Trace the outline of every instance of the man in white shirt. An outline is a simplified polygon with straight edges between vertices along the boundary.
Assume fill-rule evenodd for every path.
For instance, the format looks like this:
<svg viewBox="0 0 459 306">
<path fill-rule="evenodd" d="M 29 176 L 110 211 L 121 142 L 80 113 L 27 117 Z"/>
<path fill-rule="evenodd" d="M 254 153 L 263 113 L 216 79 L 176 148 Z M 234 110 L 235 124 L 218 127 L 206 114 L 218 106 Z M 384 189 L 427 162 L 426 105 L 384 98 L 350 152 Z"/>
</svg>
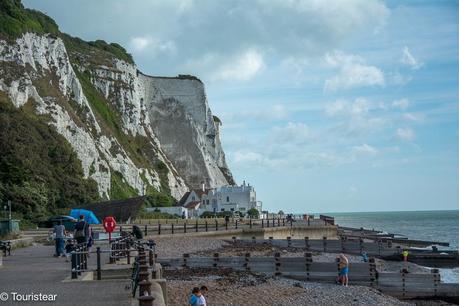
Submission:
<svg viewBox="0 0 459 306">
<path fill-rule="evenodd" d="M 201 296 L 199 297 L 200 301 L 199 299 L 199 305 L 202 306 L 206 306 L 206 302 L 205 295 L 207 295 L 208 289 L 205 285 L 201 286 L 200 290 L 201 292 Z"/>
</svg>

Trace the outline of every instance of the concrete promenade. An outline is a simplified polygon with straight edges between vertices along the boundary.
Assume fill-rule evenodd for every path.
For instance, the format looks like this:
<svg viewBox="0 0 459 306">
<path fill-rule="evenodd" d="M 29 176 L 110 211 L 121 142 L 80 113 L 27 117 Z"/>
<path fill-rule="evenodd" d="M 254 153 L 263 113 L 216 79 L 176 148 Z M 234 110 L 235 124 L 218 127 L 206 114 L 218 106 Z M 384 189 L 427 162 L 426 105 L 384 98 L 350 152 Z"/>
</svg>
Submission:
<svg viewBox="0 0 459 306">
<path fill-rule="evenodd" d="M 54 251 L 54 246 L 35 245 L 33 246 L 12 251 L 12 256 L 3 257 L 3 265 L 0 269 L 0 298 L 2 292 L 6 292 L 9 296 L 9 300 L 5 302 L 0 300 L 0 305 L 85 305 L 109 305 L 113 306 L 122 305 L 131 305 L 130 300 L 130 291 L 124 288 L 130 282 L 125 280 L 103 281 L 63 281 L 70 276 L 70 263 L 65 261 L 65 258 L 56 258 L 52 256 Z M 13 302 L 11 292 L 16 292 L 20 294 L 56 294 L 56 300 L 52 302 Z M 94 253 L 90 258 L 88 266 L 94 267 L 96 258 Z"/>
</svg>

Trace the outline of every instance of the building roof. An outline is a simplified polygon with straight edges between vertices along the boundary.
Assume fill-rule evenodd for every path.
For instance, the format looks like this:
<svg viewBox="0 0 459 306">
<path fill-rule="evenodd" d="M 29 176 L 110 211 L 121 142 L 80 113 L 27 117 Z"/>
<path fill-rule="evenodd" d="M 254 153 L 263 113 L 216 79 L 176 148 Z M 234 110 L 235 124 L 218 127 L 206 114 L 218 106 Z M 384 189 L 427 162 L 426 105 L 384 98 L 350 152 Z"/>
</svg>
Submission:
<svg viewBox="0 0 459 306">
<path fill-rule="evenodd" d="M 198 189 L 194 189 L 193 191 L 201 198 L 203 194 L 206 194 L 207 195 L 209 191 L 213 190 L 211 189 L 204 189 L 206 190 Z"/>
<path fill-rule="evenodd" d="M 186 202 L 187 199 L 191 192 L 189 191 L 187 191 L 178 202 L 177 205 L 178 206 L 183 206 Z"/>
<path fill-rule="evenodd" d="M 184 207 L 188 209 L 195 209 L 197 205 L 198 206 L 201 202 L 199 201 L 195 201 L 187 203 Z"/>
<path fill-rule="evenodd" d="M 146 199 L 146 196 L 141 196 L 132 198 L 120 200 L 114 200 L 99 202 L 97 203 L 87 204 L 81 207 L 77 207 L 92 211 L 99 219 L 102 223 L 105 217 L 109 216 L 113 216 L 117 222 L 124 222 L 131 218 L 131 220 L 136 218 L 140 210 Z"/>
</svg>

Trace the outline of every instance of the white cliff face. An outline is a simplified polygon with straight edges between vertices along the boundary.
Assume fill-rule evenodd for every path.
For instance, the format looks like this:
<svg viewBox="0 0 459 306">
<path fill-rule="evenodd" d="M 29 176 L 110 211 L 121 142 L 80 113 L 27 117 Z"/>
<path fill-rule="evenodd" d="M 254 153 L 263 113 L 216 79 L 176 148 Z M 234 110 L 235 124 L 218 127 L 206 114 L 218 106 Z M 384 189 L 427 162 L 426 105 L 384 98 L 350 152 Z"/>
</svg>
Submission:
<svg viewBox="0 0 459 306">
<path fill-rule="evenodd" d="M 122 131 L 127 137 L 141 137 L 147 143 L 154 155 L 154 159 L 164 164 L 167 169 L 167 182 L 172 196 L 178 199 L 191 187 L 199 187 L 202 181 L 213 187 L 233 183 L 222 170 L 227 168 L 218 133 L 218 129 L 208 105 L 203 85 L 200 81 L 192 79 L 148 77 L 138 72 L 136 66 L 120 60 L 113 60 L 113 65 L 109 67 L 103 65 L 86 67 L 84 63 L 75 67 L 82 72 L 89 69 L 91 83 L 121 115 Z M 102 128 L 71 64 L 63 41 L 59 38 L 26 33 L 13 44 L 0 40 L 0 91 L 5 92 L 16 107 L 20 107 L 31 100 L 35 102 L 37 113 L 49 115 L 51 119 L 49 123 L 71 144 L 82 164 L 85 177 L 94 179 L 98 184 L 100 196 L 109 197 L 113 171 L 119 172 L 127 184 L 136 189 L 139 194 L 144 194 L 148 185 L 160 190 L 161 180 L 154 167 L 136 164 L 116 138 Z M 45 92 L 39 84 L 44 80 L 59 91 Z M 76 120 L 69 111 L 69 106 L 78 108 L 81 120 Z"/>
<path fill-rule="evenodd" d="M 61 39 L 28 33 L 17 39 L 15 44 L 9 44 L 5 41 L 0 41 L 0 62 L 13 63 L 19 66 L 19 79 L 9 81 L 5 76 L 9 71 L 2 71 L 0 78 L 0 90 L 6 92 L 16 107 L 20 107 L 31 99 L 36 103 L 38 113 L 51 115 L 51 123 L 61 135 L 63 135 L 72 146 L 81 161 L 85 177 L 91 177 L 97 182 L 101 196 L 108 197 L 111 186 L 111 170 L 120 172 L 125 182 L 138 191 L 139 194 L 144 194 L 148 184 L 158 189 L 160 185 L 158 174 L 150 169 L 138 168 L 119 144 L 114 137 L 103 135 L 89 103 L 83 92 L 81 85 L 70 63 L 65 46 Z M 52 96 L 40 96 L 34 82 L 50 75 L 57 75 L 60 97 Z M 74 101 L 85 110 L 86 117 L 83 126 L 75 122 L 69 114 L 67 110 L 57 102 L 62 98 Z M 116 146 L 116 154 L 111 153 L 112 146 Z M 142 176 L 146 179 L 147 183 L 143 181 Z"/>
</svg>

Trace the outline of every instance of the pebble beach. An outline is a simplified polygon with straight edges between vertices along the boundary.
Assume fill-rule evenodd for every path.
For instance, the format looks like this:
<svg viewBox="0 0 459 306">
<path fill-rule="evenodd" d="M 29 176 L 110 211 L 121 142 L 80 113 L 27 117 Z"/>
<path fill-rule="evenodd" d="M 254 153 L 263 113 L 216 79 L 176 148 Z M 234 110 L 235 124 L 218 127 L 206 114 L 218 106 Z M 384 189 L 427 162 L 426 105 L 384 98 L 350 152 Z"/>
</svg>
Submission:
<svg viewBox="0 0 459 306">
<path fill-rule="evenodd" d="M 410 302 L 401 301 L 371 288 L 360 286 L 353 286 L 351 279 L 349 287 L 332 284 L 299 281 L 278 277 L 268 277 L 264 275 L 245 272 L 238 272 L 227 269 L 191 269 L 171 270 L 165 269 L 165 274 L 170 305 L 186 305 L 191 288 L 197 286 L 206 285 L 209 289 L 207 297 L 208 305 L 366 305 L 416 305 Z M 282 256 L 303 256 L 304 253 L 294 249 L 276 248 L 268 245 L 240 246 L 224 240 L 204 237 L 176 237 L 172 238 L 160 238 L 156 240 L 158 257 L 181 257 L 184 253 L 188 253 L 192 256 L 210 256 L 217 251 L 222 256 L 240 256 L 248 252 L 255 256 L 272 256 L 279 251 Z M 415 273 L 429 272 L 429 269 L 411 263 L 389 262 L 377 260 L 378 270 L 391 271 L 398 271 L 402 268 L 407 268 Z M 313 261 L 333 262 L 338 254 L 330 253 L 313 253 Z M 361 262 L 360 256 L 348 255 L 350 262 Z"/>
</svg>

